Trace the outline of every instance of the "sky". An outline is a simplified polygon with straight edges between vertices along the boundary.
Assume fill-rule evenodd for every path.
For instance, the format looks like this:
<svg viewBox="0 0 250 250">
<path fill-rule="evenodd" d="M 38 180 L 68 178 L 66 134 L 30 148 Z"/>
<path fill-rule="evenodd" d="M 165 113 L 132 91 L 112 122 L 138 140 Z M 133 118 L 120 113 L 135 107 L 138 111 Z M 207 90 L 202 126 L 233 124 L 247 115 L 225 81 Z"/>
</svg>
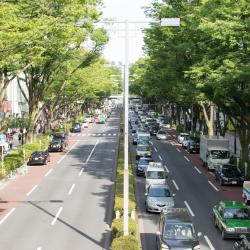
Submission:
<svg viewBox="0 0 250 250">
<path fill-rule="evenodd" d="M 107 18 L 112 19 L 118 21 L 123 21 L 127 20 L 132 22 L 139 21 L 145 21 L 147 20 L 145 16 L 143 6 L 148 6 L 153 0 L 103 0 L 104 4 L 103 14 L 103 18 Z M 110 39 L 104 50 L 104 57 L 109 61 L 118 63 L 119 62 L 124 63 L 125 59 L 125 40 L 124 36 L 125 34 L 124 29 L 125 25 L 121 23 L 116 23 L 108 26 L 108 30 Z M 129 27 L 128 52 L 129 50 L 128 57 L 129 63 L 133 63 L 142 56 L 143 56 L 143 52 L 142 48 L 143 44 L 143 35 L 141 29 L 147 24 L 130 23 Z"/>
</svg>

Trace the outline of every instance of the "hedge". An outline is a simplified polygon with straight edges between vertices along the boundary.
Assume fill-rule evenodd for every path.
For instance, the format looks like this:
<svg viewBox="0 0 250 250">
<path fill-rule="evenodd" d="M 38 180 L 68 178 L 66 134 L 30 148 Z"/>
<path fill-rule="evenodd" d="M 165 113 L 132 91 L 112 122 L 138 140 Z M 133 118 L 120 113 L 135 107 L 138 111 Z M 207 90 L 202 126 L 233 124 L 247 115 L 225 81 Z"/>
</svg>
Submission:
<svg viewBox="0 0 250 250">
<path fill-rule="evenodd" d="M 140 249 L 139 243 L 136 237 L 130 235 L 128 236 L 122 236 L 113 240 L 112 245 L 112 250 L 136 250 Z"/>
<path fill-rule="evenodd" d="M 123 228 L 123 218 L 119 218 L 121 219 L 114 219 L 112 225 L 112 239 L 117 238 L 123 236 L 124 233 Z M 129 234 L 135 236 L 136 238 L 137 234 L 137 226 L 135 221 L 131 219 L 129 219 Z"/>
</svg>

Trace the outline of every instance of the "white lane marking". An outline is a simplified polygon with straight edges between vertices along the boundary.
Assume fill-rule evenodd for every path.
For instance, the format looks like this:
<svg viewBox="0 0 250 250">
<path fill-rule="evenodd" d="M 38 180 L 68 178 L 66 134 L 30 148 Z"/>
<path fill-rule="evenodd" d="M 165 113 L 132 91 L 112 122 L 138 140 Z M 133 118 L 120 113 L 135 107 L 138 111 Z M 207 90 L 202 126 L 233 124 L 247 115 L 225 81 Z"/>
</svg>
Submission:
<svg viewBox="0 0 250 250">
<path fill-rule="evenodd" d="M 157 148 L 154 147 L 154 150 L 157 152 L 158 151 Z"/>
<path fill-rule="evenodd" d="M 159 158 L 162 162 L 162 159 L 161 155 L 158 155 Z"/>
<path fill-rule="evenodd" d="M 88 162 L 90 159 L 96 147 L 99 142 L 99 140 L 97 140 L 95 144 L 88 157 L 85 163 L 89 163 Z"/>
<path fill-rule="evenodd" d="M 195 165 L 194 167 L 199 174 L 203 174 L 202 173 Z"/>
<path fill-rule="evenodd" d="M 210 248 L 210 250 L 215 250 L 215 249 L 212 244 L 209 238 L 205 235 L 204 236 L 204 237 L 207 243 Z"/>
<path fill-rule="evenodd" d="M 184 202 L 190 213 L 193 218 L 195 216 L 192 210 L 187 202 L 188 201 L 184 201 Z"/>
<path fill-rule="evenodd" d="M 26 195 L 27 196 L 29 196 L 38 186 L 39 185 L 35 185 Z"/>
<path fill-rule="evenodd" d="M 78 141 L 73 145 L 72 146 L 68 151 L 69 152 L 65 152 L 67 153 L 56 163 L 59 164 L 70 152 L 78 143 Z"/>
<path fill-rule="evenodd" d="M 5 218 L 4 216 L 0 222 L 1 225 L 13 212 L 14 212 L 16 208 L 12 208 L 5 216 Z"/>
<path fill-rule="evenodd" d="M 81 134 L 77 134 L 78 138 Z"/>
<path fill-rule="evenodd" d="M 178 186 L 174 180 L 172 180 L 173 183 L 177 191 L 179 191 L 179 187 Z"/>
<path fill-rule="evenodd" d="M 169 173 L 170 172 L 166 165 L 164 166 L 167 173 Z"/>
<path fill-rule="evenodd" d="M 74 189 L 76 184 L 73 184 L 70 189 L 68 193 L 68 195 L 72 195 L 70 194 L 72 193 Z"/>
<path fill-rule="evenodd" d="M 190 161 L 185 155 L 184 157 L 189 163 Z"/>
<path fill-rule="evenodd" d="M 179 152 L 180 152 L 182 151 L 178 148 L 175 149 Z"/>
<path fill-rule="evenodd" d="M 86 136 L 86 133 L 83 133 L 82 136 Z"/>
<path fill-rule="evenodd" d="M 53 169 L 50 169 L 45 175 L 46 177 L 51 173 Z"/>
<path fill-rule="evenodd" d="M 83 167 L 79 173 L 79 176 L 81 176 L 84 170 L 84 169 Z"/>
<path fill-rule="evenodd" d="M 42 250 L 42 247 L 38 247 L 37 250 Z"/>
<path fill-rule="evenodd" d="M 56 215 L 52 221 L 51 224 L 53 226 L 57 220 L 63 208 L 64 207 L 60 207 Z"/>
<path fill-rule="evenodd" d="M 219 191 L 219 189 L 210 181 L 207 182 L 216 190 L 214 191 Z"/>
</svg>

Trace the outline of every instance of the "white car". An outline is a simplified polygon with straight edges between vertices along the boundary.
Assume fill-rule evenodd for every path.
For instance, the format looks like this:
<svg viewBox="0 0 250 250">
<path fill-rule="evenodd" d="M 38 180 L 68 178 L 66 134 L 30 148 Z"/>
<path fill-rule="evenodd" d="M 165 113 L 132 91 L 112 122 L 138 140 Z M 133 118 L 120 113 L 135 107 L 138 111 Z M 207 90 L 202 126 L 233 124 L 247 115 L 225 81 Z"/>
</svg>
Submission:
<svg viewBox="0 0 250 250">
<path fill-rule="evenodd" d="M 159 140 L 166 140 L 167 138 L 167 133 L 165 131 L 159 130 L 156 135 L 156 138 Z"/>
<path fill-rule="evenodd" d="M 168 129 L 172 128 L 171 127 L 170 123 L 166 122 L 162 122 L 164 123 L 160 123 L 160 127 Z"/>
<path fill-rule="evenodd" d="M 177 138 L 177 140 L 181 145 L 183 141 L 186 137 L 189 137 L 189 134 L 187 133 L 180 133 Z"/>
<path fill-rule="evenodd" d="M 88 122 L 83 122 L 82 125 L 83 128 L 88 128 L 89 124 L 88 126 Z"/>
</svg>

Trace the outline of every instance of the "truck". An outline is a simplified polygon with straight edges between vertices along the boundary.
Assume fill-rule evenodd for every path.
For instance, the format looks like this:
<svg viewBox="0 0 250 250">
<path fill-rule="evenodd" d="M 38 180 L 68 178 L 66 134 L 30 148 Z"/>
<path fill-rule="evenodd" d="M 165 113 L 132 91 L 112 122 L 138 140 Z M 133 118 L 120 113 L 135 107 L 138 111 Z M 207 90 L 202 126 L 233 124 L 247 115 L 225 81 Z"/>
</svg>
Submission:
<svg viewBox="0 0 250 250">
<path fill-rule="evenodd" d="M 218 136 L 214 136 L 202 135 L 200 137 L 200 158 L 203 162 L 203 166 L 208 168 L 208 170 L 214 170 L 215 164 L 225 164 L 229 163 L 230 159 L 229 142 L 230 141 L 226 138 Z"/>
<path fill-rule="evenodd" d="M 242 197 L 245 203 L 245 204 L 249 204 L 250 202 L 250 181 L 244 181 L 243 184 L 243 190 Z"/>
</svg>

